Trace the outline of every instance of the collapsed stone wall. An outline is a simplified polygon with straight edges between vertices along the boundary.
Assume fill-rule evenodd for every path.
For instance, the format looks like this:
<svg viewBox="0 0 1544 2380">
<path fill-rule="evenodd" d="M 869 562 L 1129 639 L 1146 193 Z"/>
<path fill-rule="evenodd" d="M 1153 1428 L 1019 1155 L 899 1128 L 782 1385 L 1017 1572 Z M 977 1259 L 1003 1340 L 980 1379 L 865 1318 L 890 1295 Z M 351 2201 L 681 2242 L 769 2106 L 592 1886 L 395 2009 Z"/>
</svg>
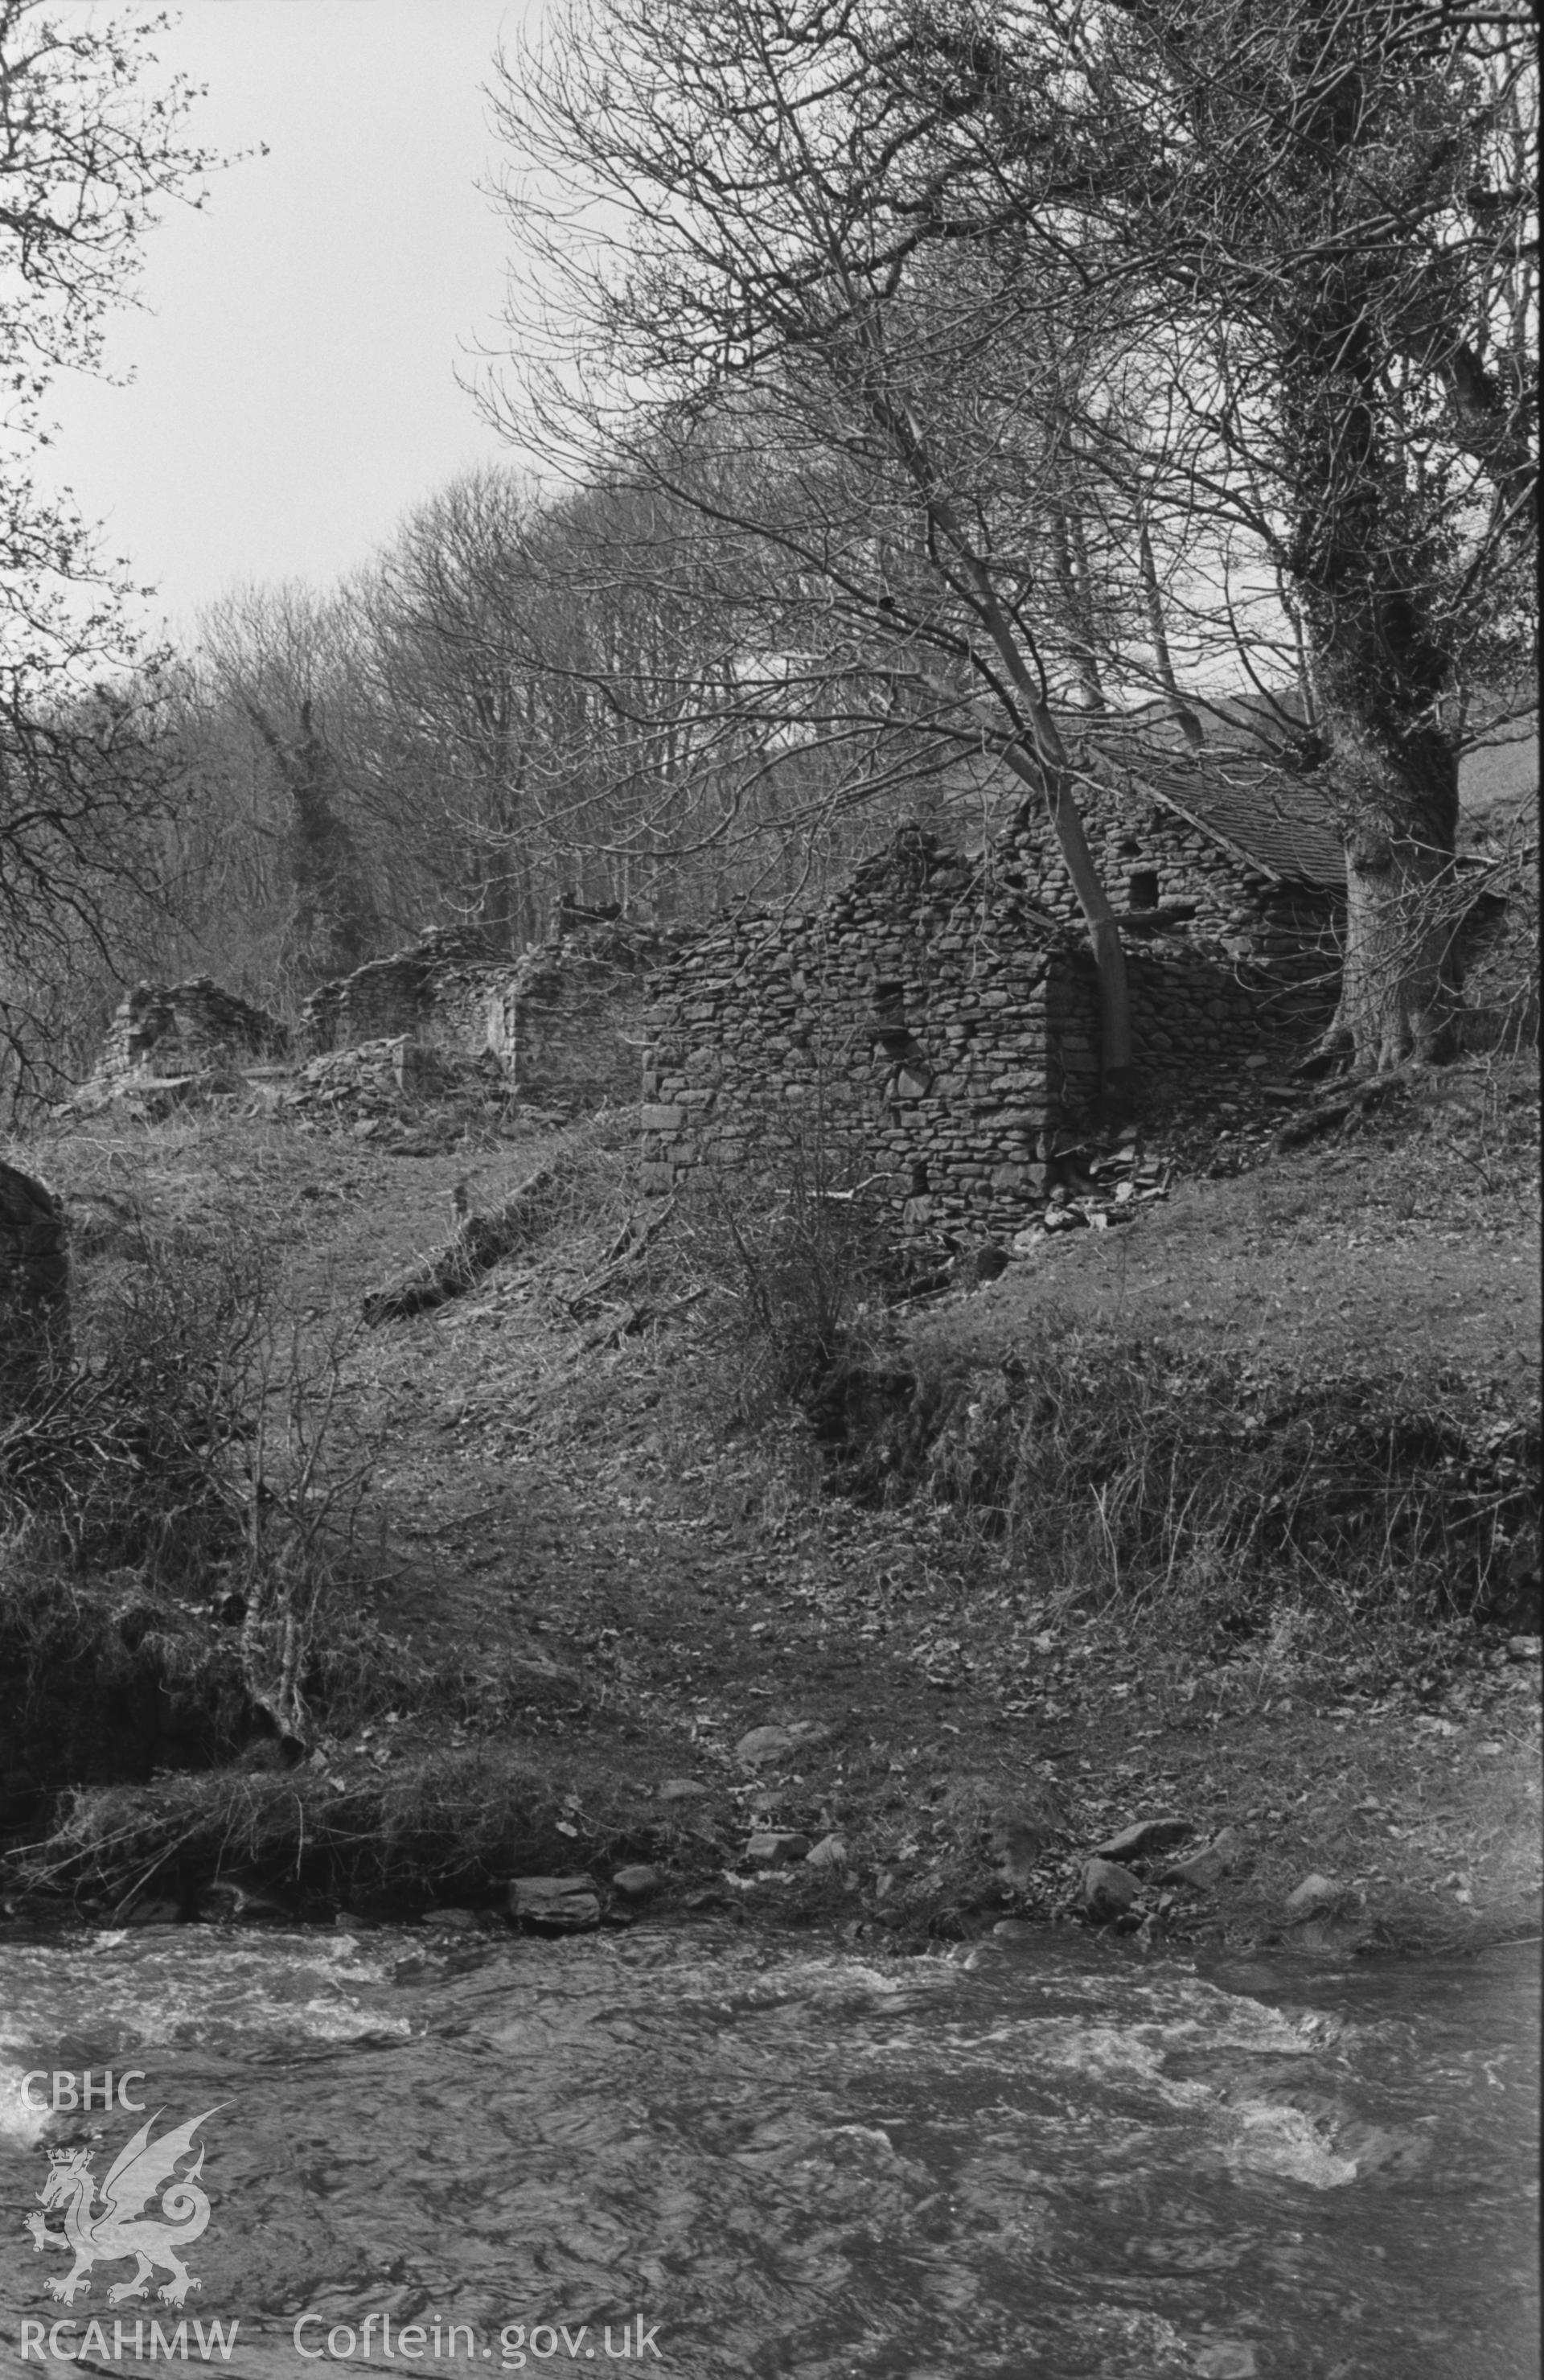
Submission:
<svg viewBox="0 0 1544 2380">
<path fill-rule="evenodd" d="M 498 1062 L 486 1050 L 480 1058 L 447 1050 L 404 1035 L 320 1052 L 303 1064 L 285 1095 L 283 1107 L 304 1129 L 322 1121 L 398 1154 L 429 1155 L 456 1146 L 468 1131 L 480 1135 L 503 1129 L 510 1123 L 509 1083 Z"/>
<path fill-rule="evenodd" d="M 692 933 L 618 919 L 571 925 L 560 922 L 547 941 L 529 948 L 492 990 L 488 1009 L 488 1045 L 500 1055 L 521 1093 L 537 1098 L 557 1098 L 593 1106 L 611 1099 L 630 1102 L 638 1098 L 641 1072 L 648 978 L 650 974 L 690 944 Z"/>
<path fill-rule="evenodd" d="M 1459 1040 L 1465 1050 L 1511 1052 L 1537 1047 L 1539 1029 L 1539 896 L 1536 848 L 1493 868 L 1458 929 L 1456 957 L 1464 1003 L 1459 1018 Z"/>
<path fill-rule="evenodd" d="M 288 1031 L 277 1018 L 224 990 L 205 975 L 166 987 L 142 981 L 127 994 L 113 1015 L 94 1073 L 75 1095 L 74 1105 L 88 1110 L 136 1093 L 142 1086 L 233 1083 L 246 1064 L 282 1058 L 288 1049 Z"/>
<path fill-rule="evenodd" d="M 48 1382 L 70 1353 L 70 1277 L 68 1229 L 61 1198 L 41 1181 L 0 1160 L 0 1422 L 24 1404 L 41 1382 Z"/>
<path fill-rule="evenodd" d="M 527 1096 L 593 1108 L 608 1099 L 636 1099 L 641 1062 L 641 1010 L 646 975 L 690 939 L 679 931 L 579 911 L 568 903 L 559 908 L 550 936 L 512 961 L 496 957 L 478 930 L 438 929 L 423 934 L 415 945 L 318 988 L 302 1011 L 302 1045 L 313 1054 L 408 1038 L 417 1046 L 475 1058 L 490 1052 L 501 1063 L 509 1087 Z"/>
<path fill-rule="evenodd" d="M 300 1039 L 309 1055 L 405 1035 L 419 1038 L 439 1011 L 446 1031 L 453 1034 L 476 1003 L 484 979 L 495 972 L 495 955 L 487 937 L 474 929 L 437 929 L 425 931 L 412 947 L 361 965 L 348 976 L 323 983 L 310 996 L 301 1012 Z"/>
<path fill-rule="evenodd" d="M 866 863 L 819 912 L 724 922 L 699 941 L 670 971 L 650 1013 L 643 1118 L 645 1183 L 666 1191 L 705 1160 L 748 1167 L 801 1131 L 821 1135 L 830 1163 L 876 1181 L 913 1229 L 963 1221 L 998 1230 L 1018 1223 L 1098 1087 L 1099 1006 L 1095 971 L 1083 941 L 988 863 L 972 863 L 914 827 Z M 1165 1075 L 1254 1051 L 1263 1026 L 1258 996 L 1215 962 L 1180 944 L 1130 953 L 1137 1073 L 1150 1089 Z"/>
</svg>

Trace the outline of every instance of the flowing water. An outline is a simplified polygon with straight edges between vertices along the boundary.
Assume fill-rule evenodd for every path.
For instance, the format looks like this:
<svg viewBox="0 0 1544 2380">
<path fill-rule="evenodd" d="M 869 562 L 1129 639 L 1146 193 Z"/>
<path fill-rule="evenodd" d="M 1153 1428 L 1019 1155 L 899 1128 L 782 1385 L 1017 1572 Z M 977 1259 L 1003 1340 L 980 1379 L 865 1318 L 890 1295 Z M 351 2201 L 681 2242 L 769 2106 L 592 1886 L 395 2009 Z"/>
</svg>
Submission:
<svg viewBox="0 0 1544 2380">
<path fill-rule="evenodd" d="M 1320 1972 L 1139 1961 L 1114 1947 L 1051 1934 L 906 1961 L 661 1928 L 551 1943 L 401 1933 L 247 1933 L 186 1927 L 0 1947 L 0 2330 L 9 2356 L 43 2368 L 70 2357 L 101 2373 L 159 2372 L 164 2355 L 249 2375 L 641 2368 L 679 2374 L 1156 2380 L 1179 2374 L 1299 2380 L 1514 2380 L 1534 2372 L 1538 1951 L 1522 1946 L 1463 1964 Z M 62 2232 L 64 2200 L 39 2216 L 38 2193 L 79 2170 L 53 2158 L 90 2143 L 95 2184 L 156 2111 L 150 2143 L 202 2116 L 183 2155 L 186 2268 L 200 2285 L 180 2308 L 162 2301 L 164 2258 L 143 2297 L 109 2298 L 136 2270 L 85 2193 L 87 2292 L 58 2303 L 46 2291 L 74 2267 L 26 2224 Z M 134 2110 L 40 2110 L 109 2069 Z"/>
</svg>

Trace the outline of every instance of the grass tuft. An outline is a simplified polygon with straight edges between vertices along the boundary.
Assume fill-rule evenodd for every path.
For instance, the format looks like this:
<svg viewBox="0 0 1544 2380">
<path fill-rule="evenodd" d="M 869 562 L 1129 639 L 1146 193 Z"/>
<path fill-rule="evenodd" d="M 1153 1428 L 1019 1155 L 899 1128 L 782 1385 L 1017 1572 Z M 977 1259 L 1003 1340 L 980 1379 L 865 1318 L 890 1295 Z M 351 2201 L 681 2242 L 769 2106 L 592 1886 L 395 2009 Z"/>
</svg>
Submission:
<svg viewBox="0 0 1544 2380">
<path fill-rule="evenodd" d="M 834 1451 L 845 1490 L 878 1502 L 929 1500 L 967 1519 L 1058 1600 L 1149 1610 L 1201 1636 L 1269 1631 L 1284 1607 L 1358 1617 L 1470 1610 L 1500 1591 L 1514 1546 L 1532 1526 L 1538 1416 L 1477 1412 L 1468 1389 L 1438 1372 L 1392 1380 L 1352 1368 L 1311 1374 L 1281 1366 L 1218 1362 L 1190 1350 L 1116 1331 L 1093 1331 L 1053 1321 L 991 1371 L 924 1350 L 915 1370 Z"/>
</svg>

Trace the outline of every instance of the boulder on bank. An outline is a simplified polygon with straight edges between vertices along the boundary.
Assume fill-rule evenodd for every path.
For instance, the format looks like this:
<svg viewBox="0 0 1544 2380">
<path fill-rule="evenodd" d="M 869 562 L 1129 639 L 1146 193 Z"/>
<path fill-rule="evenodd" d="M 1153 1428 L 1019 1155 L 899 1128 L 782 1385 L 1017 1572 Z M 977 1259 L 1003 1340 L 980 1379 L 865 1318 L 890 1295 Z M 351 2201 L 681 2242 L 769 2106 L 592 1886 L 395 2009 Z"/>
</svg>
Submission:
<svg viewBox="0 0 1544 2380">
<path fill-rule="evenodd" d="M 1345 1888 L 1316 1871 L 1307 1876 L 1286 1896 L 1284 1906 L 1289 1917 L 1297 1922 L 1339 1911 L 1345 1898 Z"/>
<path fill-rule="evenodd" d="M 1141 1882 L 1127 1868 L 1096 1856 L 1086 1863 L 1082 1874 L 1081 1895 L 1084 1912 L 1089 1922 L 1099 1925 L 1112 1923 L 1133 1906 L 1142 1893 Z"/>
<path fill-rule="evenodd" d="M 815 1721 L 796 1721 L 785 1726 L 767 1724 L 754 1728 L 740 1737 L 734 1748 L 736 1760 L 744 1767 L 754 1769 L 788 1758 L 797 1752 L 823 1741 L 828 1730 Z"/>
<path fill-rule="evenodd" d="M 626 1865 L 614 1871 L 612 1879 L 613 1889 L 629 1900 L 649 1898 L 658 1888 L 661 1881 L 661 1871 L 651 1864 L 639 1863 Z"/>
<path fill-rule="evenodd" d="M 27 1401 L 54 1367 L 69 1356 L 70 1341 L 68 1229 L 61 1199 L 41 1181 L 11 1165 L 0 1161 L 0 1417 Z"/>
<path fill-rule="evenodd" d="M 804 1861 L 810 1852 L 809 1839 L 802 1833 L 784 1830 L 767 1829 L 751 1834 L 747 1848 L 746 1856 L 753 1867 L 774 1868 Z"/>
<path fill-rule="evenodd" d="M 1223 1829 L 1211 1843 L 1164 1868 L 1157 1880 L 1161 1887 L 1186 1886 L 1198 1890 L 1210 1890 L 1238 1864 L 1244 1850 L 1243 1840 L 1237 1829 L 1230 1827 Z"/>
<path fill-rule="evenodd" d="M 591 1930 L 601 1925 L 601 1904 L 592 1878 L 584 1874 L 571 1876 L 519 1878 L 511 1883 L 509 1903 L 510 1914 L 518 1921 L 558 1931 Z"/>
<path fill-rule="evenodd" d="M 1195 1832 L 1190 1822 L 1178 1816 L 1167 1815 L 1135 1821 L 1096 1848 L 1096 1858 L 1121 1864 L 1148 1859 L 1184 1841 Z"/>
</svg>

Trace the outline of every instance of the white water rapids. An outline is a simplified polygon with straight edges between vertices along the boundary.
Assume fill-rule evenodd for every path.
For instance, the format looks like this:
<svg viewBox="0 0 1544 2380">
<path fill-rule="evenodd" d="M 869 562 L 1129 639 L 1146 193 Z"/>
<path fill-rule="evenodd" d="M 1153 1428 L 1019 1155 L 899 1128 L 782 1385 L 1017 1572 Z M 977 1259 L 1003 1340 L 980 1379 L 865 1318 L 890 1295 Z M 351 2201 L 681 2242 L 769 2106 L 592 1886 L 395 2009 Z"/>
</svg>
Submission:
<svg viewBox="0 0 1544 2380">
<path fill-rule="evenodd" d="M 14 2368 L 160 2374 L 164 2362 L 265 2376 L 641 2369 L 711 2380 L 1524 2380 L 1536 2370 L 1537 1951 L 1520 1947 L 1464 1964 L 1322 1972 L 1139 1962 L 1116 1949 L 1059 1936 L 903 1960 L 658 1927 L 563 1942 L 188 1928 L 0 1942 L 0 2335 Z M 154 2139 L 201 2111 L 205 2226 L 181 2251 L 198 2287 L 176 2307 L 157 2296 L 111 2299 L 136 2273 L 89 2214 L 87 2289 L 56 2301 L 70 2256 L 28 2229 L 57 2153 L 87 2148 L 97 2185 L 147 2118 Z M 49 2106 L 110 2067 L 145 2110 Z"/>
</svg>

